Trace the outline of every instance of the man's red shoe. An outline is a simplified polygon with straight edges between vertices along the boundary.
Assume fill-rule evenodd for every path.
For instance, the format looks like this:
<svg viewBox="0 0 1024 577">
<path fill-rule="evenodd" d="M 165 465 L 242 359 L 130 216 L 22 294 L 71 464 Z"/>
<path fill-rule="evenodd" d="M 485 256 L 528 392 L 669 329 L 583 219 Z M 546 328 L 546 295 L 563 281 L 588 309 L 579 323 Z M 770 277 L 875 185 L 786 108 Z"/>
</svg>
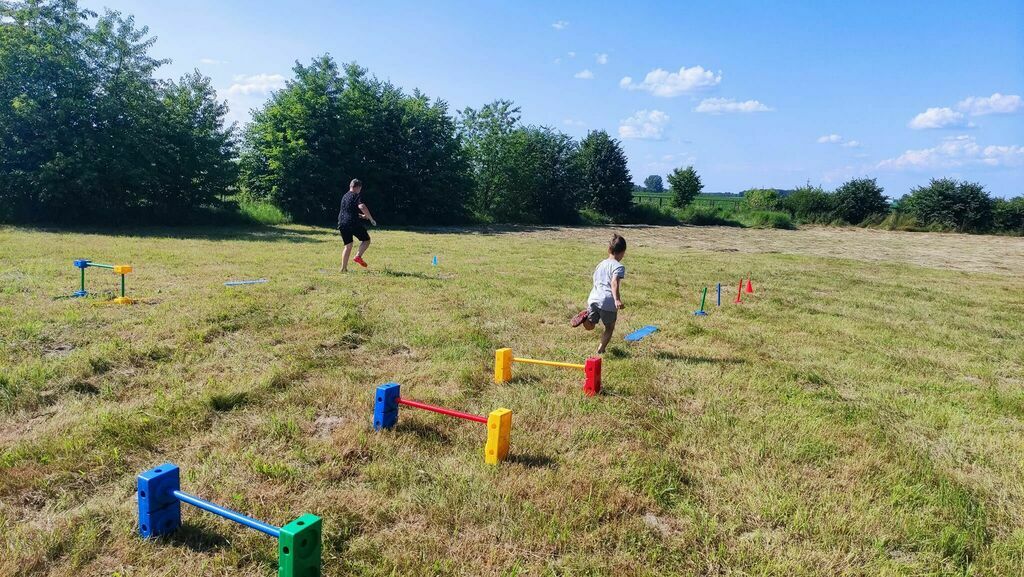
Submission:
<svg viewBox="0 0 1024 577">
<path fill-rule="evenodd" d="M 583 323 L 587 319 L 588 315 L 588 310 L 583 310 L 574 317 L 571 322 L 571 327 L 577 327 Z"/>
<path fill-rule="evenodd" d="M 356 257 L 352 260 L 354 260 L 354 262 L 365 268 L 369 266 L 368 265 L 361 257 Z"/>
</svg>

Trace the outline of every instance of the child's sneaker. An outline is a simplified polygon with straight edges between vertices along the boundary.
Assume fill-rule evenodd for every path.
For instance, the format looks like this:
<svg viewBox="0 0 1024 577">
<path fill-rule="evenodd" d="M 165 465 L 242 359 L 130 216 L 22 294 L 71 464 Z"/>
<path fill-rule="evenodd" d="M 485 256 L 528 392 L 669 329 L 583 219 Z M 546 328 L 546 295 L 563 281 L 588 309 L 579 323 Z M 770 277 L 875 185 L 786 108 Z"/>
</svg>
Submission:
<svg viewBox="0 0 1024 577">
<path fill-rule="evenodd" d="M 583 323 L 587 319 L 588 315 L 588 310 L 583 310 L 574 317 L 571 322 L 571 327 L 577 327 Z"/>
<path fill-rule="evenodd" d="M 368 265 L 361 257 L 356 257 L 352 260 L 354 260 L 354 262 L 365 268 L 369 266 Z"/>
</svg>

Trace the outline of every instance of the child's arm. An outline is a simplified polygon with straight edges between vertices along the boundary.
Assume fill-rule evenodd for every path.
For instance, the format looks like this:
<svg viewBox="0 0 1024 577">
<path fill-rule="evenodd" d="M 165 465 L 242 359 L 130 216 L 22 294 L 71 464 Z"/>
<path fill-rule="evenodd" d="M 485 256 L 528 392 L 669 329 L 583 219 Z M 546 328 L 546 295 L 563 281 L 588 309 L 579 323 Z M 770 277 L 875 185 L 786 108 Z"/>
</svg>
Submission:
<svg viewBox="0 0 1024 577">
<path fill-rule="evenodd" d="M 368 208 L 364 203 L 359 203 L 358 207 L 362 213 L 362 218 L 369 220 L 372 225 L 376 226 L 377 224 L 373 218 Z"/>
<path fill-rule="evenodd" d="M 611 285 L 611 289 L 612 293 L 615 303 L 617 309 L 623 309 L 625 304 L 621 301 L 620 294 L 620 286 L 621 278 L 617 276 L 613 276 Z"/>
</svg>

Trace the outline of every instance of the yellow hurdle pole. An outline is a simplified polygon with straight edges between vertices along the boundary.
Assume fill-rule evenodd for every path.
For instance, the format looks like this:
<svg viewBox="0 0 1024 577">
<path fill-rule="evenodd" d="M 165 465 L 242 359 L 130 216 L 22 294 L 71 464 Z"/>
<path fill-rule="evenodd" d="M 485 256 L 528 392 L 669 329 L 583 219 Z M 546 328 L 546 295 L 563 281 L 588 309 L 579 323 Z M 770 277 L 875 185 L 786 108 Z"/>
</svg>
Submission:
<svg viewBox="0 0 1024 577">
<path fill-rule="evenodd" d="M 586 369 L 584 364 L 577 364 L 560 362 L 540 360 L 524 358 L 517 358 L 513 357 L 513 362 L 517 362 L 529 364 L 533 364 L 582 370 Z"/>
</svg>

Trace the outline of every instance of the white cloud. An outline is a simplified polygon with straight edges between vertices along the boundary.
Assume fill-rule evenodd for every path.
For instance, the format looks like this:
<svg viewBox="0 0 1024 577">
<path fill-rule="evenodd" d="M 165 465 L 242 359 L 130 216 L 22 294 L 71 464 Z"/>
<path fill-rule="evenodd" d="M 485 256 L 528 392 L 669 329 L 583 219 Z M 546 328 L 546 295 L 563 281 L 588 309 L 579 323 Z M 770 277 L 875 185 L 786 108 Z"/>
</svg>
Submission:
<svg viewBox="0 0 1024 577">
<path fill-rule="evenodd" d="M 659 110 L 639 110 L 632 116 L 621 121 L 618 131 L 619 138 L 629 139 L 662 140 L 665 127 L 671 118 L 664 112 Z"/>
<path fill-rule="evenodd" d="M 898 157 L 881 161 L 875 168 L 881 169 L 900 170 L 950 169 L 975 165 L 994 167 L 1024 166 L 1024 146 L 1015 145 L 1003 146 L 980 146 L 974 137 L 965 135 L 945 138 L 937 147 L 924 149 L 908 150 Z"/>
<path fill-rule="evenodd" d="M 575 58 L 576 56 L 576 52 L 574 51 L 569 51 L 566 55 L 570 58 Z"/>
<path fill-rule="evenodd" d="M 589 80 L 594 78 L 594 74 L 588 69 L 583 70 L 578 72 L 574 74 L 574 78 L 581 79 Z"/>
<path fill-rule="evenodd" d="M 658 68 L 648 73 L 642 82 L 634 83 L 631 77 L 624 77 L 620 82 L 620 87 L 629 90 L 644 90 L 660 97 L 673 97 L 690 92 L 715 86 L 721 82 L 722 76 L 720 71 L 717 75 L 699 65 L 689 68 L 684 67 L 680 68 L 678 72 L 671 72 Z"/>
<path fill-rule="evenodd" d="M 920 130 L 927 129 L 956 128 L 969 127 L 964 114 L 953 110 L 947 107 L 932 107 L 914 117 L 908 124 L 911 129 Z"/>
<path fill-rule="evenodd" d="M 556 65 L 561 63 L 561 58 L 555 58 L 553 61 L 554 65 L 555 63 Z"/>
<path fill-rule="evenodd" d="M 222 60 L 210 58 L 202 58 L 198 61 L 202 64 L 209 65 L 213 65 L 228 64 L 229 62 L 225 60 Z"/>
<path fill-rule="evenodd" d="M 997 92 L 988 97 L 977 97 L 971 96 L 959 102 L 957 106 L 958 109 L 972 116 L 980 116 L 992 114 L 1009 114 L 1024 110 L 1024 100 L 1018 95 L 1004 95 Z"/>
<path fill-rule="evenodd" d="M 843 147 L 848 148 L 858 148 L 862 145 L 859 141 L 851 139 L 847 139 L 838 134 L 832 134 L 822 136 L 817 139 L 817 143 L 828 144 L 838 144 Z"/>
<path fill-rule="evenodd" d="M 266 73 L 253 75 L 235 75 L 234 82 L 227 90 L 227 94 L 232 95 L 242 95 L 265 94 L 285 87 L 286 78 L 279 74 L 267 74 Z"/>
<path fill-rule="evenodd" d="M 771 111 L 772 109 L 757 100 L 737 101 L 733 99 L 721 98 L 709 98 L 701 101 L 694 111 L 701 113 L 715 114 L 736 113 L 746 113 Z"/>
<path fill-rule="evenodd" d="M 604 65 L 608 63 L 608 53 L 597 53 L 595 56 L 596 62 L 599 64 Z"/>
<path fill-rule="evenodd" d="M 585 122 L 575 119 L 567 118 L 563 120 L 563 124 L 567 126 L 576 127 L 582 128 L 588 126 Z"/>
<path fill-rule="evenodd" d="M 550 25 L 556 30 L 563 30 L 569 26 L 569 21 L 559 20 Z"/>
</svg>

